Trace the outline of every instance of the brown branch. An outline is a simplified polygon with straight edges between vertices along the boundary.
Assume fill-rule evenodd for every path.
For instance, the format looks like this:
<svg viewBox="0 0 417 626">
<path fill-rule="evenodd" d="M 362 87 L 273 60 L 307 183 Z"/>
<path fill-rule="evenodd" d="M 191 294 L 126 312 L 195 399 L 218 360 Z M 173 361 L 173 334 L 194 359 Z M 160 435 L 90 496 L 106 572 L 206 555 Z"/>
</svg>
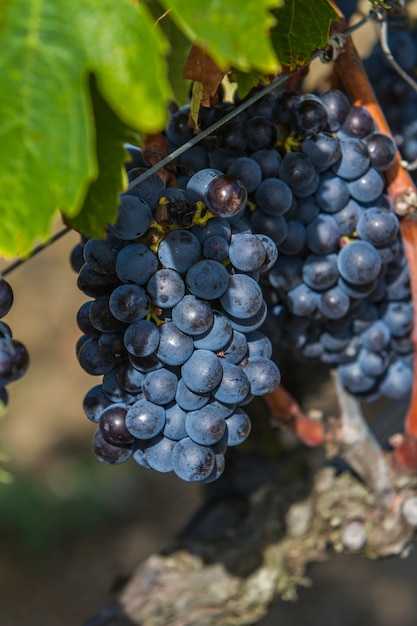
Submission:
<svg viewBox="0 0 417 626">
<path fill-rule="evenodd" d="M 380 445 L 370 429 L 364 417 L 360 406 L 356 398 L 343 389 L 336 371 L 333 378 L 339 405 L 339 425 L 338 432 L 335 437 L 335 442 L 338 447 L 338 453 L 362 479 L 372 492 L 383 498 L 386 504 L 392 501 L 393 493 L 393 481 L 387 461 Z"/>
<path fill-rule="evenodd" d="M 85 622 L 84 626 L 208 626 L 242 626 L 256 623 L 267 614 L 269 605 L 275 598 L 294 599 L 299 585 L 307 585 L 306 568 L 310 562 L 325 559 L 328 550 L 355 552 L 370 558 L 406 553 L 415 533 L 413 516 L 402 514 L 415 503 L 416 484 L 409 479 L 407 484 L 396 485 L 396 496 L 390 506 L 386 506 L 357 478 L 349 472 L 337 475 L 332 468 L 321 469 L 309 494 L 309 486 L 301 480 L 288 482 L 296 465 L 285 459 L 276 465 L 273 476 L 264 484 L 245 494 L 220 492 L 204 505 L 190 526 L 160 553 L 149 557 L 135 572 L 119 598 L 100 613 Z M 239 464 L 236 469 L 245 476 L 259 472 L 265 481 L 263 460 L 252 460 L 247 468 Z"/>
</svg>

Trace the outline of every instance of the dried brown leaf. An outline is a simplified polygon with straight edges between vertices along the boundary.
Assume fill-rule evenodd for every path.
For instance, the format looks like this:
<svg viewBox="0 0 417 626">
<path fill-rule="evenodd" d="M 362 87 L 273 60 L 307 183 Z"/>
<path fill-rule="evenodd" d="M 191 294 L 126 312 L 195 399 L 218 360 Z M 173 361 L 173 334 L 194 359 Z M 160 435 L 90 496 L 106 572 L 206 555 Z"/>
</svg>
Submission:
<svg viewBox="0 0 417 626">
<path fill-rule="evenodd" d="M 211 106 L 214 104 L 213 99 L 216 95 L 219 86 L 224 77 L 225 72 L 219 68 L 207 53 L 198 46 L 193 45 L 189 53 L 185 63 L 182 76 L 184 80 L 189 79 L 202 84 L 200 95 L 200 106 Z"/>
</svg>

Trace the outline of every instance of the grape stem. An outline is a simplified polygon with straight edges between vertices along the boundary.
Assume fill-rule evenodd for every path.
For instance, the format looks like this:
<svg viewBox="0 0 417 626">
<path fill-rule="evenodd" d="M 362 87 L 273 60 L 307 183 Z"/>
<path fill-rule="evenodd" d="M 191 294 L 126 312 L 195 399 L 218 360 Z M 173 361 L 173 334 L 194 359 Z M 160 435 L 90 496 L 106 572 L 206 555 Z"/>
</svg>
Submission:
<svg viewBox="0 0 417 626">
<path fill-rule="evenodd" d="M 400 225 L 404 249 L 410 270 L 410 279 L 412 296 L 414 308 L 414 329 L 412 337 L 415 356 L 417 351 L 417 224 L 416 220 L 417 190 L 408 171 L 401 166 L 401 155 L 397 152 L 396 161 L 385 174 L 387 189 L 397 211 L 402 217 Z M 335 66 L 341 80 L 355 105 L 360 105 L 366 107 L 375 121 L 380 132 L 393 136 L 373 90 L 361 60 L 357 52 L 351 37 L 347 35 L 344 50 L 336 59 Z M 410 473 L 417 471 L 417 365 L 414 361 L 414 375 L 411 402 L 405 419 L 404 428 L 405 435 L 395 450 L 397 468 Z M 346 31 L 346 23 L 343 18 L 334 28 L 340 32 Z"/>
<path fill-rule="evenodd" d="M 325 440 L 324 428 L 322 421 L 314 420 L 304 413 L 298 403 L 284 387 L 280 385 L 272 392 L 266 395 L 265 399 L 271 412 L 271 425 L 278 426 L 285 422 L 289 428 L 293 431 L 304 444 L 311 447 L 315 447 L 323 444 Z"/>
<path fill-rule="evenodd" d="M 339 456 L 345 460 L 349 465 L 372 491 L 379 496 L 381 504 L 388 506 L 392 501 L 394 490 L 390 469 L 381 447 L 369 428 L 360 408 L 359 402 L 342 388 L 337 373 L 332 373 L 339 407 L 339 415 L 337 419 L 329 420 L 327 426 L 320 420 L 314 419 L 304 412 L 289 392 L 281 385 L 271 393 L 266 395 L 265 399 L 271 412 L 271 425 L 280 426 L 284 422 L 306 446 L 313 447 L 328 444 L 328 453 L 330 457 Z"/>
</svg>

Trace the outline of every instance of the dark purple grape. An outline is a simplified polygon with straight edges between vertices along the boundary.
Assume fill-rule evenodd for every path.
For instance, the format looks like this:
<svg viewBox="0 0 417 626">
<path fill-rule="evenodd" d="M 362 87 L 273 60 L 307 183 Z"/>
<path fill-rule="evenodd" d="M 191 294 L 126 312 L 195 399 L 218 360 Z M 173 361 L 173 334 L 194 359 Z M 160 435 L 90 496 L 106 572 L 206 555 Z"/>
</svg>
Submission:
<svg viewBox="0 0 417 626">
<path fill-rule="evenodd" d="M 0 338 L 10 337 L 11 339 L 12 335 L 12 331 L 8 324 L 2 321 L 0 321 Z"/>
<path fill-rule="evenodd" d="M 371 158 L 371 165 L 376 169 L 380 171 L 385 171 L 393 165 L 395 161 L 397 153 L 397 146 L 391 137 L 382 133 L 374 132 L 364 138 L 363 140 L 367 147 Z"/>
<path fill-rule="evenodd" d="M 0 403 L 4 404 L 3 405 L 3 408 L 8 406 L 9 400 L 9 395 L 7 390 L 6 387 L 2 386 L 4 387 L 0 387 Z"/>
<path fill-rule="evenodd" d="M 371 244 L 366 241 L 353 241 L 346 246 L 340 251 L 337 261 L 340 273 L 345 280 L 356 285 L 365 285 L 370 283 L 378 277 L 381 267 L 381 261 L 377 251 Z"/>
<path fill-rule="evenodd" d="M 87 301 L 82 304 L 77 313 L 76 320 L 78 326 L 81 332 L 91 337 L 97 337 L 100 335 L 100 331 L 98 330 L 92 325 L 89 314 L 90 308 L 93 302 L 94 301 Z"/>
<path fill-rule="evenodd" d="M 216 146 L 226 151 L 240 155 L 245 151 L 247 144 L 247 137 L 245 128 L 241 123 L 233 122 L 222 127 L 218 132 L 216 139 Z"/>
<path fill-rule="evenodd" d="M 99 350 L 98 345 L 98 340 L 95 338 L 88 338 L 81 346 L 78 352 L 77 357 L 81 367 L 90 375 L 102 375 L 109 371 L 113 368 L 114 364 L 112 361 L 104 357 Z"/>
<path fill-rule="evenodd" d="M 3 386 L 19 379 L 24 375 L 27 370 L 29 363 L 29 355 L 24 345 L 20 342 L 9 337 L 0 338 L 0 385 Z"/>
<path fill-rule="evenodd" d="M 194 136 L 194 132 L 188 122 L 189 120 L 189 115 L 187 111 L 180 109 L 171 115 L 166 130 L 167 139 L 176 146 L 179 146 L 189 140 Z"/>
<path fill-rule="evenodd" d="M 119 464 L 124 462 L 133 455 L 133 445 L 115 445 L 110 443 L 105 440 L 100 430 L 97 429 L 93 438 L 93 451 L 97 459 L 101 462 L 108 464 Z"/>
<path fill-rule="evenodd" d="M 149 297 L 143 288 L 135 284 L 124 284 L 118 286 L 111 294 L 108 304 L 109 310 L 114 318 L 125 323 L 131 323 L 145 317 L 149 310 Z M 125 325 L 121 324 L 120 329 Z"/>
<path fill-rule="evenodd" d="M 355 394 L 368 393 L 376 387 L 376 378 L 365 374 L 357 361 L 350 363 L 341 365 L 338 369 L 341 383 L 346 390 L 355 395 Z"/>
<path fill-rule="evenodd" d="M 270 237 L 275 243 L 278 246 L 284 241 L 288 233 L 288 226 L 286 221 L 283 216 L 279 215 L 272 216 L 268 215 L 261 210 L 255 210 L 251 217 L 251 222 L 254 232 L 261 232 Z"/>
<path fill-rule="evenodd" d="M 137 357 L 146 357 L 152 355 L 158 347 L 159 341 L 159 332 L 157 327 L 151 322 L 147 320 L 140 320 L 129 325 L 124 334 L 124 341 L 127 351 L 131 354 Z"/>
<path fill-rule="evenodd" d="M 224 174 L 213 179 L 207 187 L 204 197 L 204 201 L 208 209 L 212 211 L 216 216 L 230 218 L 234 217 L 244 209 L 247 198 L 247 192 L 242 182 L 234 176 L 228 174 Z"/>
<path fill-rule="evenodd" d="M 144 357 L 138 357 L 134 355 L 129 353 L 128 359 L 132 366 L 144 374 L 155 370 L 163 367 L 163 363 L 158 359 L 156 355 L 152 355 Z"/>
<path fill-rule="evenodd" d="M 328 132 L 321 132 L 305 139 L 302 146 L 302 150 L 310 159 L 318 171 L 323 171 L 327 169 L 337 161 L 341 154 L 341 148 L 339 140 Z"/>
<path fill-rule="evenodd" d="M 115 262 L 117 254 L 123 245 L 123 242 L 110 235 L 105 239 L 89 239 L 86 243 L 83 249 L 83 255 L 86 263 L 94 270 L 103 274 L 110 274 L 115 273 Z"/>
<path fill-rule="evenodd" d="M 264 118 L 270 119 L 272 121 L 276 121 L 278 112 L 278 104 L 276 96 L 270 93 L 268 93 L 254 103 L 248 107 L 248 113 L 250 117 L 260 116 Z"/>
<path fill-rule="evenodd" d="M 350 135 L 361 138 L 366 136 L 375 130 L 375 123 L 369 111 L 364 106 L 351 106 L 341 130 L 348 135 Z"/>
<path fill-rule="evenodd" d="M 336 221 L 331 215 L 325 214 L 320 214 L 307 226 L 306 233 L 306 242 L 309 249 L 316 254 L 327 254 L 338 249 L 340 237 L 340 229 Z"/>
<path fill-rule="evenodd" d="M 313 99 L 302 97 L 301 101 L 295 105 L 292 111 L 292 116 L 291 120 L 297 133 L 303 136 L 315 135 L 326 128 L 328 121 L 327 111 L 321 102 L 315 99 Z"/>
<path fill-rule="evenodd" d="M 286 238 L 280 243 L 279 251 L 287 255 L 296 255 L 301 253 L 305 249 L 306 239 L 306 230 L 305 226 L 296 220 L 288 220 L 287 225 L 288 229 Z"/>
<path fill-rule="evenodd" d="M 277 97 L 278 107 L 278 121 L 285 124 L 289 124 L 292 114 L 293 110 L 297 104 L 301 101 L 301 96 L 298 92 L 286 90 Z"/>
<path fill-rule="evenodd" d="M 110 371 L 105 373 L 102 380 L 102 385 L 103 393 L 114 403 L 122 403 L 129 404 L 134 403 L 135 397 L 124 389 L 121 385 L 116 375 L 117 369 L 118 368 L 114 367 Z"/>
<path fill-rule="evenodd" d="M 258 207 L 262 212 L 272 216 L 277 216 L 282 215 L 288 212 L 293 202 L 293 194 L 288 184 L 277 178 L 268 178 L 263 181 L 256 190 L 255 197 L 256 203 Z"/>
<path fill-rule="evenodd" d="M 125 162 L 124 166 L 127 172 L 135 168 L 146 167 L 146 164 L 143 158 L 142 153 L 142 149 L 138 146 L 129 143 L 125 143 L 124 147 L 127 152 L 129 156 L 129 160 Z"/>
<path fill-rule="evenodd" d="M 272 148 L 276 143 L 278 136 L 278 132 L 276 124 L 269 120 L 261 116 L 257 116 L 249 118 L 245 125 L 249 151 L 254 152 L 259 150 Z"/>
<path fill-rule="evenodd" d="M 0 318 L 4 317 L 10 310 L 12 306 L 13 302 L 13 291 L 9 283 L 4 279 L 0 279 Z"/>
<path fill-rule="evenodd" d="M 259 165 L 261 169 L 263 178 L 277 177 L 279 172 L 279 168 L 281 161 L 281 157 L 279 153 L 274 149 L 270 148 L 271 149 L 264 149 L 256 151 L 251 154 L 251 158 L 255 160 Z"/>
<path fill-rule="evenodd" d="M 395 213 L 375 208 L 369 208 L 362 213 L 357 223 L 357 232 L 360 238 L 369 242 L 377 247 L 381 247 L 386 246 L 396 238 L 399 230 L 399 221 Z"/>
<path fill-rule="evenodd" d="M 391 364 L 388 369 L 385 377 L 381 385 L 381 392 L 387 397 L 394 400 L 404 399 L 411 392 L 413 381 L 413 375 L 412 370 L 403 359 L 399 359 Z"/>
<path fill-rule="evenodd" d="M 83 253 L 84 245 L 81 243 L 77 243 L 73 248 L 70 254 L 70 265 L 74 272 L 78 274 L 85 262 Z"/>
<path fill-rule="evenodd" d="M 207 479 L 213 470 L 215 465 L 215 454 L 209 447 L 200 445 L 192 441 L 190 438 L 187 437 L 177 442 L 173 449 L 171 458 L 174 472 L 182 479 L 189 482 L 198 482 Z"/>
<path fill-rule="evenodd" d="M 109 443 L 116 445 L 121 444 L 126 445 L 134 442 L 134 438 L 131 433 L 127 430 L 126 426 L 125 419 L 129 406 L 121 403 L 115 403 L 104 409 L 99 418 L 99 428 L 104 439 Z"/>
<path fill-rule="evenodd" d="M 102 385 L 96 385 L 87 392 L 84 398 L 83 403 L 83 410 L 86 416 L 89 420 L 93 422 L 98 423 L 100 416 L 104 409 L 108 407 L 112 403 L 104 394 L 102 389 Z"/>
<path fill-rule="evenodd" d="M 127 359 L 128 353 L 124 344 L 124 332 L 110 332 L 108 333 L 102 333 L 98 338 L 98 349 L 101 355 L 107 360 L 112 361 L 115 363 L 119 363 Z"/>
<path fill-rule="evenodd" d="M 281 163 L 279 171 L 280 178 L 292 188 L 295 190 L 305 187 L 313 181 L 315 174 L 315 168 L 309 157 L 300 152 L 293 152 L 285 155 Z"/>
<path fill-rule="evenodd" d="M 242 182 L 247 192 L 250 193 L 256 190 L 259 186 L 262 180 L 262 171 L 260 166 L 253 158 L 242 156 L 243 157 L 236 158 L 227 170 L 227 174 L 235 176 Z"/>
<path fill-rule="evenodd" d="M 142 392 L 142 385 L 144 378 L 144 374 L 135 368 L 127 361 L 118 365 L 115 371 L 116 378 L 122 388 L 130 394 L 136 395 Z"/>
<path fill-rule="evenodd" d="M 334 132 L 339 130 L 344 122 L 349 112 L 350 104 L 346 95 L 340 90 L 335 89 L 321 94 L 321 101 L 327 112 L 328 118 L 329 131 Z"/>
<path fill-rule="evenodd" d="M 80 270 L 77 281 L 78 288 L 87 296 L 95 298 L 99 296 L 109 294 L 120 282 L 116 274 L 102 274 L 94 270 L 86 263 L 84 263 Z"/>
<path fill-rule="evenodd" d="M 94 328 L 102 333 L 115 332 L 127 327 L 124 323 L 115 317 L 111 311 L 109 305 L 109 295 L 97 297 L 91 304 L 89 308 L 89 315 L 90 321 Z"/>
</svg>

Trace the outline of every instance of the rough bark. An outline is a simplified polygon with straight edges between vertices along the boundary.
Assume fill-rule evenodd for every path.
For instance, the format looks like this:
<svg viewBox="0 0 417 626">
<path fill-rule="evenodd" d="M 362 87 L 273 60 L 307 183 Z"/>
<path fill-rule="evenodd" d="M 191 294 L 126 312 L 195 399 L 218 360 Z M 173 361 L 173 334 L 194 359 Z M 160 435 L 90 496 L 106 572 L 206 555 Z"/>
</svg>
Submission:
<svg viewBox="0 0 417 626">
<path fill-rule="evenodd" d="M 209 493 L 208 498 L 189 525 L 158 554 L 150 556 L 133 574 L 118 600 L 85 622 L 84 626 L 239 626 L 254 624 L 265 615 L 271 602 L 276 598 L 295 599 L 298 585 L 310 585 L 306 572 L 309 563 L 325 559 L 329 550 L 355 552 L 373 559 L 390 555 L 406 555 L 416 530 L 405 518 L 402 512 L 405 502 L 413 502 L 417 485 L 416 479 L 393 474 L 393 497 L 388 500 L 369 488 L 349 470 L 338 473 L 334 467 L 324 467 L 318 471 L 312 485 L 304 461 L 304 454 L 296 451 L 281 458 L 278 462 L 237 454 L 226 478 Z"/>
</svg>

